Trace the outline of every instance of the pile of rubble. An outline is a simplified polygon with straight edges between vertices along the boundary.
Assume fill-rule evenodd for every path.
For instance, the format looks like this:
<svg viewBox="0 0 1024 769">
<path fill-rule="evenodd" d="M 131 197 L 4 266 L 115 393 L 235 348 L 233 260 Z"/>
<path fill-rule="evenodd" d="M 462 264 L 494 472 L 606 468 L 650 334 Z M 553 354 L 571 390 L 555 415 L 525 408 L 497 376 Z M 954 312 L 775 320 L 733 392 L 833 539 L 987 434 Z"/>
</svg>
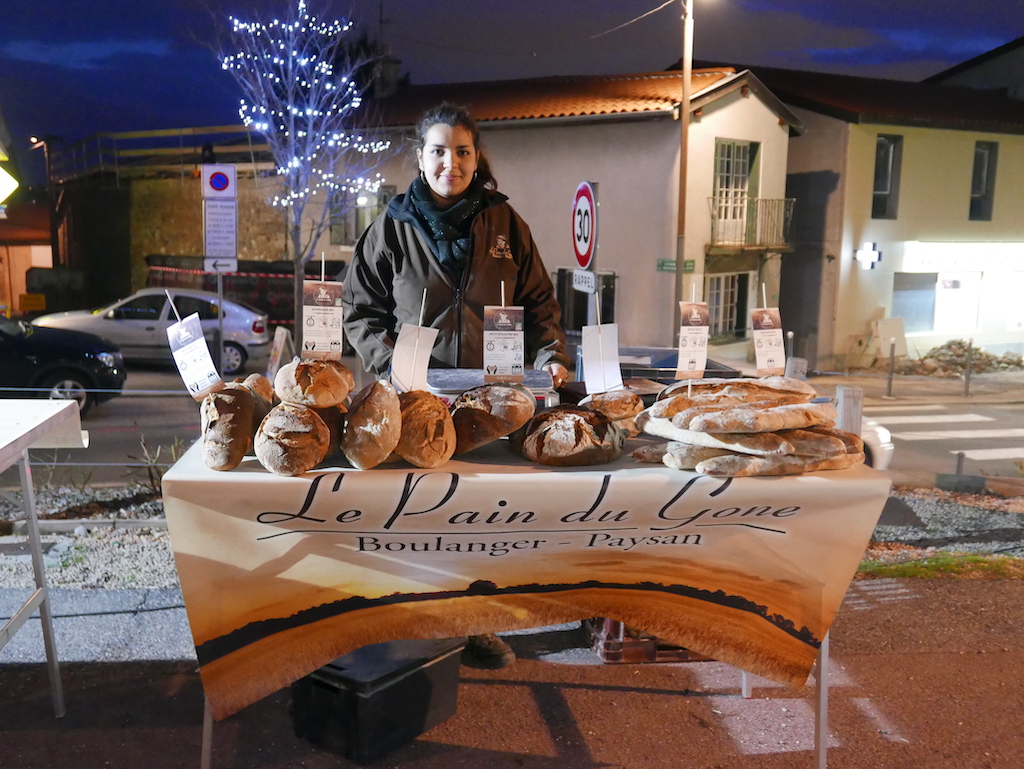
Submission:
<svg viewBox="0 0 1024 769">
<path fill-rule="evenodd" d="M 919 359 L 898 359 L 895 364 L 895 373 L 902 375 L 913 375 L 946 378 L 963 378 L 966 374 L 969 357 L 972 374 L 1006 371 L 1017 371 L 1024 370 L 1024 359 L 1020 354 L 1009 352 L 1002 355 L 995 355 L 977 347 L 972 348 L 965 340 L 952 340 L 943 345 L 932 349 Z M 876 366 L 888 368 L 888 361 L 879 361 Z"/>
</svg>

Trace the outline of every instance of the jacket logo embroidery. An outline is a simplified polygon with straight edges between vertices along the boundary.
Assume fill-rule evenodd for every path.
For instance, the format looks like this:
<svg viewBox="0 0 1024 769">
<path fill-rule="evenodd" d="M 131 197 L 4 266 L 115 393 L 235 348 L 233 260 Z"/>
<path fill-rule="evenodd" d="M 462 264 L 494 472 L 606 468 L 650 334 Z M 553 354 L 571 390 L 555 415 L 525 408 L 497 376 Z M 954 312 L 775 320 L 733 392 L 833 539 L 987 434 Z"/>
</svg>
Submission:
<svg viewBox="0 0 1024 769">
<path fill-rule="evenodd" d="M 496 244 L 490 248 L 489 253 L 490 256 L 497 259 L 504 258 L 512 259 L 512 254 L 506 236 L 502 235 L 496 235 Z"/>
</svg>

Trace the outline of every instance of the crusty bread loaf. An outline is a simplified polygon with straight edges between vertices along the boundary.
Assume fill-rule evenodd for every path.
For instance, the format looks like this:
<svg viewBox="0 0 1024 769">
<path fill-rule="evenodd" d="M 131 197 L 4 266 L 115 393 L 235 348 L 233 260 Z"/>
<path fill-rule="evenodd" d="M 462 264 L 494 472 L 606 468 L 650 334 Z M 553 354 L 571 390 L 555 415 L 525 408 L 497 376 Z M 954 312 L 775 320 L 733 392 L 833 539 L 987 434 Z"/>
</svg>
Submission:
<svg viewBox="0 0 1024 769">
<path fill-rule="evenodd" d="M 354 386 L 354 379 L 350 370 L 338 361 L 322 359 L 297 359 L 283 366 L 278 371 L 274 383 L 274 390 L 280 401 L 321 408 L 343 404 Z"/>
<path fill-rule="evenodd" d="M 456 435 L 452 418 L 444 402 L 435 395 L 425 391 L 408 391 L 399 396 L 401 408 L 401 434 L 395 451 L 405 460 L 421 468 L 433 468 L 442 465 L 453 456 L 456 446 Z"/>
<path fill-rule="evenodd" d="M 785 456 L 761 457 L 737 455 L 733 455 L 710 458 L 697 464 L 696 471 L 705 475 L 738 477 L 776 475 L 789 475 L 826 470 L 843 469 L 864 462 L 864 454 L 847 454 L 829 459 L 820 459 L 811 457 Z"/>
<path fill-rule="evenodd" d="M 617 427 L 604 415 L 592 410 L 577 407 L 561 406 L 536 414 L 513 438 L 513 449 L 523 457 L 540 464 L 558 466 L 576 466 L 600 464 L 612 461 L 620 456 L 625 442 L 625 431 Z"/>
<path fill-rule="evenodd" d="M 675 441 L 664 443 L 646 445 L 635 450 L 632 455 L 636 459 L 647 462 L 656 462 L 675 469 L 692 470 L 702 461 L 715 457 L 730 455 L 733 452 L 723 449 L 690 445 Z"/>
<path fill-rule="evenodd" d="M 220 390 L 205 396 L 200 406 L 201 429 L 204 463 L 211 469 L 221 471 L 231 470 L 239 465 L 252 444 L 254 432 L 254 411 L 257 399 L 250 390 L 240 384 L 228 383 Z"/>
<path fill-rule="evenodd" d="M 781 394 L 802 396 L 806 402 L 818 396 L 813 386 L 803 380 L 780 376 L 759 378 L 707 378 L 678 381 L 666 387 L 657 398 L 661 399 L 685 393 L 692 396 L 713 393 L 719 396 L 736 398 L 744 402 L 771 399 Z"/>
<path fill-rule="evenodd" d="M 259 373 L 253 373 L 244 378 L 234 380 L 241 384 L 260 396 L 272 407 L 274 405 L 275 395 L 273 385 L 267 377 Z"/>
<path fill-rule="evenodd" d="M 635 418 L 644 408 L 643 400 L 639 394 L 628 389 L 622 389 L 589 395 L 580 401 L 579 405 L 602 413 L 627 433 L 627 437 L 635 437 L 640 431 L 635 422 Z"/>
<path fill-rule="evenodd" d="M 525 387 L 513 384 L 495 383 L 473 388 L 460 395 L 453 404 L 451 412 L 457 439 L 456 454 L 462 454 L 510 434 L 527 423 L 535 412 L 536 400 L 533 394 Z"/>
<path fill-rule="evenodd" d="M 809 431 L 837 438 L 843 442 L 847 453 L 857 454 L 864 452 L 864 444 L 862 438 L 857 434 L 831 426 L 818 425 L 813 427 L 807 428 Z"/>
<path fill-rule="evenodd" d="M 341 443 L 342 452 L 353 466 L 362 469 L 369 469 L 385 462 L 397 446 L 401 435 L 401 407 L 398 393 L 388 381 L 378 380 L 366 386 L 355 395 L 350 406 L 347 427 Z"/>
<path fill-rule="evenodd" d="M 793 429 L 779 431 L 779 435 L 793 445 L 794 449 L 792 453 L 798 456 L 810 457 L 822 459 L 834 458 L 848 453 L 846 444 L 836 436 L 828 435 L 809 429 Z"/>
<path fill-rule="evenodd" d="M 273 408 L 261 424 L 254 441 L 254 447 L 257 458 L 266 469 L 278 475 L 293 476 L 300 475 L 316 466 L 326 457 L 330 442 L 330 430 L 323 420 L 312 408 L 298 404 L 283 402 Z"/>
<path fill-rule="evenodd" d="M 725 449 L 736 452 L 755 455 L 789 454 L 793 452 L 793 446 L 777 433 L 756 433 L 752 434 L 734 433 L 708 433 L 680 428 L 674 425 L 670 419 L 660 418 L 650 418 L 643 423 L 643 431 L 648 434 L 693 445 Z"/>
<path fill-rule="evenodd" d="M 717 412 L 698 415 L 690 420 L 688 429 L 701 432 L 722 433 L 750 433 L 771 432 L 788 429 L 803 428 L 834 420 L 837 415 L 835 407 L 830 403 L 814 403 L 790 404 L 765 408 L 752 408 L 748 406 L 740 406 Z"/>
</svg>

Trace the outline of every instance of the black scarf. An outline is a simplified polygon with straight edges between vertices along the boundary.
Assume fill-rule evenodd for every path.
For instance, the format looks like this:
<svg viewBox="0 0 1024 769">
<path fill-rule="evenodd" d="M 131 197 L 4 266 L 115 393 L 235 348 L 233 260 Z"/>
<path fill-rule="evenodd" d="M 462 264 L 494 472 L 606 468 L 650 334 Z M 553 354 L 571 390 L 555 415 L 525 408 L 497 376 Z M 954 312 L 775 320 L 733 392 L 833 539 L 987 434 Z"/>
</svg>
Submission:
<svg viewBox="0 0 1024 769">
<path fill-rule="evenodd" d="M 401 221 L 412 221 L 419 227 L 432 245 L 434 252 L 444 269 L 455 279 L 459 281 L 468 262 L 472 250 L 471 229 L 473 219 L 486 208 L 506 198 L 502 195 L 487 192 L 478 178 L 473 180 L 462 199 L 447 208 L 438 207 L 428 186 L 419 175 L 413 181 L 406 195 L 394 197 L 388 206 L 389 214 Z"/>
</svg>

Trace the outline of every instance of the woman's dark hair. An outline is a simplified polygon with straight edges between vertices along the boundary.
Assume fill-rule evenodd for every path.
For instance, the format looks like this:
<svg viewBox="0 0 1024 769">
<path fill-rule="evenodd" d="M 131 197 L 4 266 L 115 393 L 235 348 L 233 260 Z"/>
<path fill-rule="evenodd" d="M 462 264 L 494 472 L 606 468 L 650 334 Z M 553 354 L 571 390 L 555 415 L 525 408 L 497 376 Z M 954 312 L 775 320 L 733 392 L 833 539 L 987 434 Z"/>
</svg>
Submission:
<svg viewBox="0 0 1024 769">
<path fill-rule="evenodd" d="M 486 188 L 493 190 L 497 189 L 497 182 L 491 170 L 489 162 L 480 145 L 480 131 L 475 122 L 465 107 L 442 103 L 426 111 L 418 123 L 416 128 L 419 151 L 425 147 L 426 134 L 435 124 L 444 124 L 453 128 L 457 126 L 465 128 L 471 135 L 474 146 L 478 154 L 477 173 Z"/>
</svg>

